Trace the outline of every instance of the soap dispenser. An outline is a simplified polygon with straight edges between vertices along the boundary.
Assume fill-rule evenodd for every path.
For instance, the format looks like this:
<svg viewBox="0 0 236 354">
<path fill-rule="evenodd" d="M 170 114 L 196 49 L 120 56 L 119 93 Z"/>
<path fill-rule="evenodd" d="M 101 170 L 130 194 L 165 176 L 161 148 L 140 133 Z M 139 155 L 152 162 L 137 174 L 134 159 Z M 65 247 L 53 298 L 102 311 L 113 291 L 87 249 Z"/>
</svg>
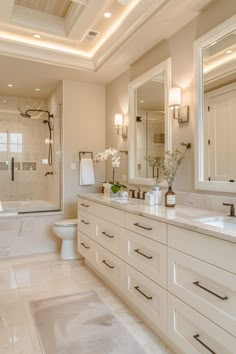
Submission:
<svg viewBox="0 0 236 354">
<path fill-rule="evenodd" d="M 156 177 L 155 182 L 155 183 L 153 187 L 152 188 L 152 192 L 154 196 L 155 204 L 157 205 L 161 205 L 162 203 L 162 193 L 158 184 L 158 180 Z"/>
</svg>

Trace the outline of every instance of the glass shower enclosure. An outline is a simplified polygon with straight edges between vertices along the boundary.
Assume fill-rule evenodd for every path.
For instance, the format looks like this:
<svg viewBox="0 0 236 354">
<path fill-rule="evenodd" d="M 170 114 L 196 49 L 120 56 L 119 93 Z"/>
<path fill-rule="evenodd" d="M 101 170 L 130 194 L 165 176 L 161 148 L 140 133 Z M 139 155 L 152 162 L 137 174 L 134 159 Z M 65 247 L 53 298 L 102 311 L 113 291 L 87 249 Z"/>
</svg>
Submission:
<svg viewBox="0 0 236 354">
<path fill-rule="evenodd" d="M 60 105 L 52 104 L 45 100 L 10 97 L 0 97 L 0 187 L 1 215 L 53 211 L 57 211 L 61 209 L 61 110 Z"/>
</svg>

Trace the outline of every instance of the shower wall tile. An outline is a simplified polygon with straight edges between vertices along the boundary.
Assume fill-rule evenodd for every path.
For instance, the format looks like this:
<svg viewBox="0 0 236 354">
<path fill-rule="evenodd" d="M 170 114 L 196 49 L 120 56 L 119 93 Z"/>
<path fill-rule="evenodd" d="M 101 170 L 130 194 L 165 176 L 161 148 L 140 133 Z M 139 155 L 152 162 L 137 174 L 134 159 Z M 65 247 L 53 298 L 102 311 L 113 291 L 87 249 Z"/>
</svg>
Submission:
<svg viewBox="0 0 236 354">
<path fill-rule="evenodd" d="M 5 171 L 8 170 L 8 163 L 4 162 L 0 162 L 0 169 L 1 171 Z"/>
</svg>

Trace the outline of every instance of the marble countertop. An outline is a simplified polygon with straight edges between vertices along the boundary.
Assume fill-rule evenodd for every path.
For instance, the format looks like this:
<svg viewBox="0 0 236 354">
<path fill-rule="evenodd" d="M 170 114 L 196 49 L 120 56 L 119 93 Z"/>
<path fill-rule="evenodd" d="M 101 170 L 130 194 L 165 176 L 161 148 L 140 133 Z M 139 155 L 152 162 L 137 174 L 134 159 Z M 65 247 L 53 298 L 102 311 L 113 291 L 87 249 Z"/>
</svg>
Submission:
<svg viewBox="0 0 236 354">
<path fill-rule="evenodd" d="M 216 217 L 222 216 L 225 217 L 228 215 L 223 215 L 217 212 L 201 209 L 193 208 L 185 206 L 177 206 L 173 208 L 167 208 L 162 205 L 149 206 L 145 204 L 143 200 L 131 199 L 127 201 L 118 200 L 112 199 L 101 193 L 93 193 L 89 194 L 79 194 L 78 197 L 94 202 L 95 202 L 121 210 L 137 214 L 149 218 L 187 229 L 225 240 L 231 242 L 236 243 L 236 217 L 232 229 L 232 230 L 206 224 L 200 222 L 198 219 Z"/>
</svg>

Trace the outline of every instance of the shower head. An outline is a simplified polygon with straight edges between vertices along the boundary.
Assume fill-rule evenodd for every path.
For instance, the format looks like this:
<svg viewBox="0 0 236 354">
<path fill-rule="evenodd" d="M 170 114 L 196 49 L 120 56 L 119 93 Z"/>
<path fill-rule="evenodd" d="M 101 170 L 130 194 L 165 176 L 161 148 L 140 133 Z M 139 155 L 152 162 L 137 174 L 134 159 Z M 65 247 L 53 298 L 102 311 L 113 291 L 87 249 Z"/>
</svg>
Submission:
<svg viewBox="0 0 236 354">
<path fill-rule="evenodd" d="M 27 111 L 25 113 L 23 112 L 22 111 L 19 107 L 18 109 L 19 111 L 21 116 L 25 118 L 31 118 L 31 115 L 28 114 Z"/>
</svg>

